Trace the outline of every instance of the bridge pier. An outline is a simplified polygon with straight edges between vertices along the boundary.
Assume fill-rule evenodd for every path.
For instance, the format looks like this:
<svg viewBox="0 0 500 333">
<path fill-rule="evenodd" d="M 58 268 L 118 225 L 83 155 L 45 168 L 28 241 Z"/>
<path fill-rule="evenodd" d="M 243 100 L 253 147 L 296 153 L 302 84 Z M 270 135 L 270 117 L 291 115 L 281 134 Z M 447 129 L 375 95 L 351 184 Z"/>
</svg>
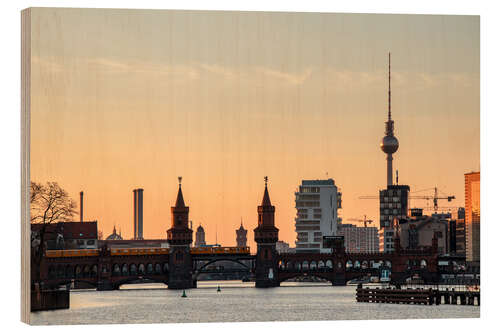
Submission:
<svg viewBox="0 0 500 333">
<path fill-rule="evenodd" d="M 102 281 L 98 281 L 97 287 L 97 291 L 103 291 L 118 290 L 119 288 L 119 287 L 114 285 L 108 280 L 104 280 Z"/>
<path fill-rule="evenodd" d="M 458 298 L 456 294 L 455 295 L 455 291 L 453 287 L 452 289 L 451 296 L 451 304 L 456 305 L 457 305 L 457 300 Z"/>
<path fill-rule="evenodd" d="M 448 291 L 448 288 L 446 288 L 446 292 L 443 294 L 444 298 L 444 304 L 450 304 L 450 295 Z"/>
<path fill-rule="evenodd" d="M 332 286 L 345 286 L 347 283 L 345 276 L 335 276 L 331 283 L 332 283 Z"/>
<path fill-rule="evenodd" d="M 474 305 L 474 297 L 470 292 L 467 296 L 467 304 L 470 305 Z"/>
<path fill-rule="evenodd" d="M 171 246 L 169 257 L 169 263 L 170 267 L 169 271 L 168 288 L 171 289 L 189 289 L 193 287 L 192 270 L 192 260 L 191 255 L 189 250 L 189 246 Z"/>
</svg>

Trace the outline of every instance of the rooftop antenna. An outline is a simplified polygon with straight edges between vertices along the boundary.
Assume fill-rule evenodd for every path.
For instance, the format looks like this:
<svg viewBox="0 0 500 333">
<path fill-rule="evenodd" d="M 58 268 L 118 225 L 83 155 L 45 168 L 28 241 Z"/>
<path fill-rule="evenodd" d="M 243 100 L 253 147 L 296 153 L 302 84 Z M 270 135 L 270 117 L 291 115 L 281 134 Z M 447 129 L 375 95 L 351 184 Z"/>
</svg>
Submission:
<svg viewBox="0 0 500 333">
<path fill-rule="evenodd" d="M 268 176 L 266 176 L 264 177 L 265 185 L 267 188 L 268 180 Z"/>
<path fill-rule="evenodd" d="M 179 176 L 178 178 L 179 186 L 180 188 L 182 180 L 182 176 Z"/>
<path fill-rule="evenodd" d="M 241 227 L 242 225 L 242 215 L 241 217 Z"/>
</svg>

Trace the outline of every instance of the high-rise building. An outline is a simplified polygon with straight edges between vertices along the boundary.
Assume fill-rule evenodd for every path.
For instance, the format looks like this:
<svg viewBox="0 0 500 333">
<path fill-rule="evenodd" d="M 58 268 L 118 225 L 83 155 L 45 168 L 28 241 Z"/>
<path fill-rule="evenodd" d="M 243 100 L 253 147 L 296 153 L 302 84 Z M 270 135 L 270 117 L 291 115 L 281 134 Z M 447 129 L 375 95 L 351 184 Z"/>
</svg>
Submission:
<svg viewBox="0 0 500 333">
<path fill-rule="evenodd" d="M 295 223 L 297 235 L 296 248 L 296 253 L 315 252 L 319 252 L 326 253 L 332 250 L 329 248 L 323 248 L 323 236 L 336 236 L 338 220 L 338 211 L 341 207 L 341 194 L 335 184 L 334 180 L 330 178 L 326 180 L 303 180 L 299 188 L 298 192 L 295 193 L 296 199 L 295 198 L 297 213 Z"/>
<path fill-rule="evenodd" d="M 338 224 L 337 236 L 343 236 L 344 238 L 345 251 L 351 253 L 374 253 L 379 252 L 379 242 L 378 229 L 375 227 L 359 227 L 355 225 L 351 224 Z"/>
<path fill-rule="evenodd" d="M 466 260 L 470 262 L 480 262 L 480 172 L 472 172 L 465 174 L 465 219 L 466 241 Z"/>
<path fill-rule="evenodd" d="M 242 221 L 241 222 L 239 229 L 236 230 L 236 241 L 237 247 L 246 247 L 247 245 L 247 230 L 243 228 Z"/>
<path fill-rule="evenodd" d="M 205 237 L 205 233 L 204 229 L 200 224 L 198 228 L 197 227 L 195 242 L 195 247 L 199 247 L 207 245 L 206 244 Z"/>
<path fill-rule="evenodd" d="M 455 230 L 456 236 L 455 235 L 456 242 L 456 248 L 455 253 L 458 255 L 466 255 L 466 242 L 465 219 L 465 208 L 459 207 L 456 211 L 452 212 L 452 220 L 456 221 L 456 226 L 455 224 L 456 232 Z"/>
<path fill-rule="evenodd" d="M 380 205 L 380 228 L 392 227 L 394 219 L 406 219 L 408 216 L 408 199 L 410 188 L 408 185 L 391 185 L 386 189 L 379 191 Z"/>
</svg>

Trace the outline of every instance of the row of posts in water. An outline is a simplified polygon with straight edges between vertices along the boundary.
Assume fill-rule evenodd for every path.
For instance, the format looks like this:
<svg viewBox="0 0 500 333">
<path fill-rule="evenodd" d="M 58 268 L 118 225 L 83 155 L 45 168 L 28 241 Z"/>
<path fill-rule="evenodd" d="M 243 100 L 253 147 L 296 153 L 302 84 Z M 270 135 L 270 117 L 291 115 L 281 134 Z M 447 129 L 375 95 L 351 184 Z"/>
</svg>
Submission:
<svg viewBox="0 0 500 333">
<path fill-rule="evenodd" d="M 401 288 L 400 286 L 383 288 L 363 288 L 362 284 L 358 284 L 356 291 L 356 299 L 358 302 L 381 303 L 408 304 L 438 305 L 442 304 L 463 305 L 480 305 L 480 294 L 479 290 L 464 288 L 454 289 L 456 288 Z"/>
</svg>

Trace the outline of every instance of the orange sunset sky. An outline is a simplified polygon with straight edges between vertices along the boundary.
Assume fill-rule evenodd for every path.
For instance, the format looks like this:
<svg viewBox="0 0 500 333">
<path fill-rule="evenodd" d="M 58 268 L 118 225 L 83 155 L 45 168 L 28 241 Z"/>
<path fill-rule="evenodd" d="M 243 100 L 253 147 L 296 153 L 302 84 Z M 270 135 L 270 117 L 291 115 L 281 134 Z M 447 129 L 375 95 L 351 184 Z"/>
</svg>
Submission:
<svg viewBox="0 0 500 333">
<path fill-rule="evenodd" d="M 343 194 L 343 208 L 339 214 L 345 219 L 367 216 L 378 221 L 378 200 L 359 200 L 360 195 L 376 195 L 386 184 L 386 156 L 379 148 L 387 115 L 387 67 L 389 50 L 392 58 L 392 108 L 395 130 L 400 146 L 394 157 L 394 169 L 399 169 L 399 184 L 409 184 L 412 191 L 435 187 L 458 198 L 445 206 L 464 206 L 464 173 L 479 170 L 479 16 L 347 14 L 65 9 L 40 8 L 32 10 L 31 88 L 31 179 L 38 182 L 57 181 L 78 202 L 80 190 L 85 191 L 84 220 L 96 220 L 105 237 L 111 233 L 115 224 L 126 239 L 133 236 L 133 188 L 144 188 L 144 238 L 166 238 L 166 231 L 170 226 L 170 208 L 175 202 L 178 175 L 183 177 L 183 192 L 195 229 L 200 222 L 205 228 L 207 242 L 214 243 L 216 235 L 222 245 L 235 246 L 235 232 L 242 218 L 253 248 L 253 229 L 257 224 L 257 207 L 262 198 L 265 176 L 269 176 L 269 189 L 281 238 L 294 247 L 294 192 L 302 179 L 333 178 Z M 410 205 L 427 207 L 427 201 L 412 201 Z"/>
</svg>

